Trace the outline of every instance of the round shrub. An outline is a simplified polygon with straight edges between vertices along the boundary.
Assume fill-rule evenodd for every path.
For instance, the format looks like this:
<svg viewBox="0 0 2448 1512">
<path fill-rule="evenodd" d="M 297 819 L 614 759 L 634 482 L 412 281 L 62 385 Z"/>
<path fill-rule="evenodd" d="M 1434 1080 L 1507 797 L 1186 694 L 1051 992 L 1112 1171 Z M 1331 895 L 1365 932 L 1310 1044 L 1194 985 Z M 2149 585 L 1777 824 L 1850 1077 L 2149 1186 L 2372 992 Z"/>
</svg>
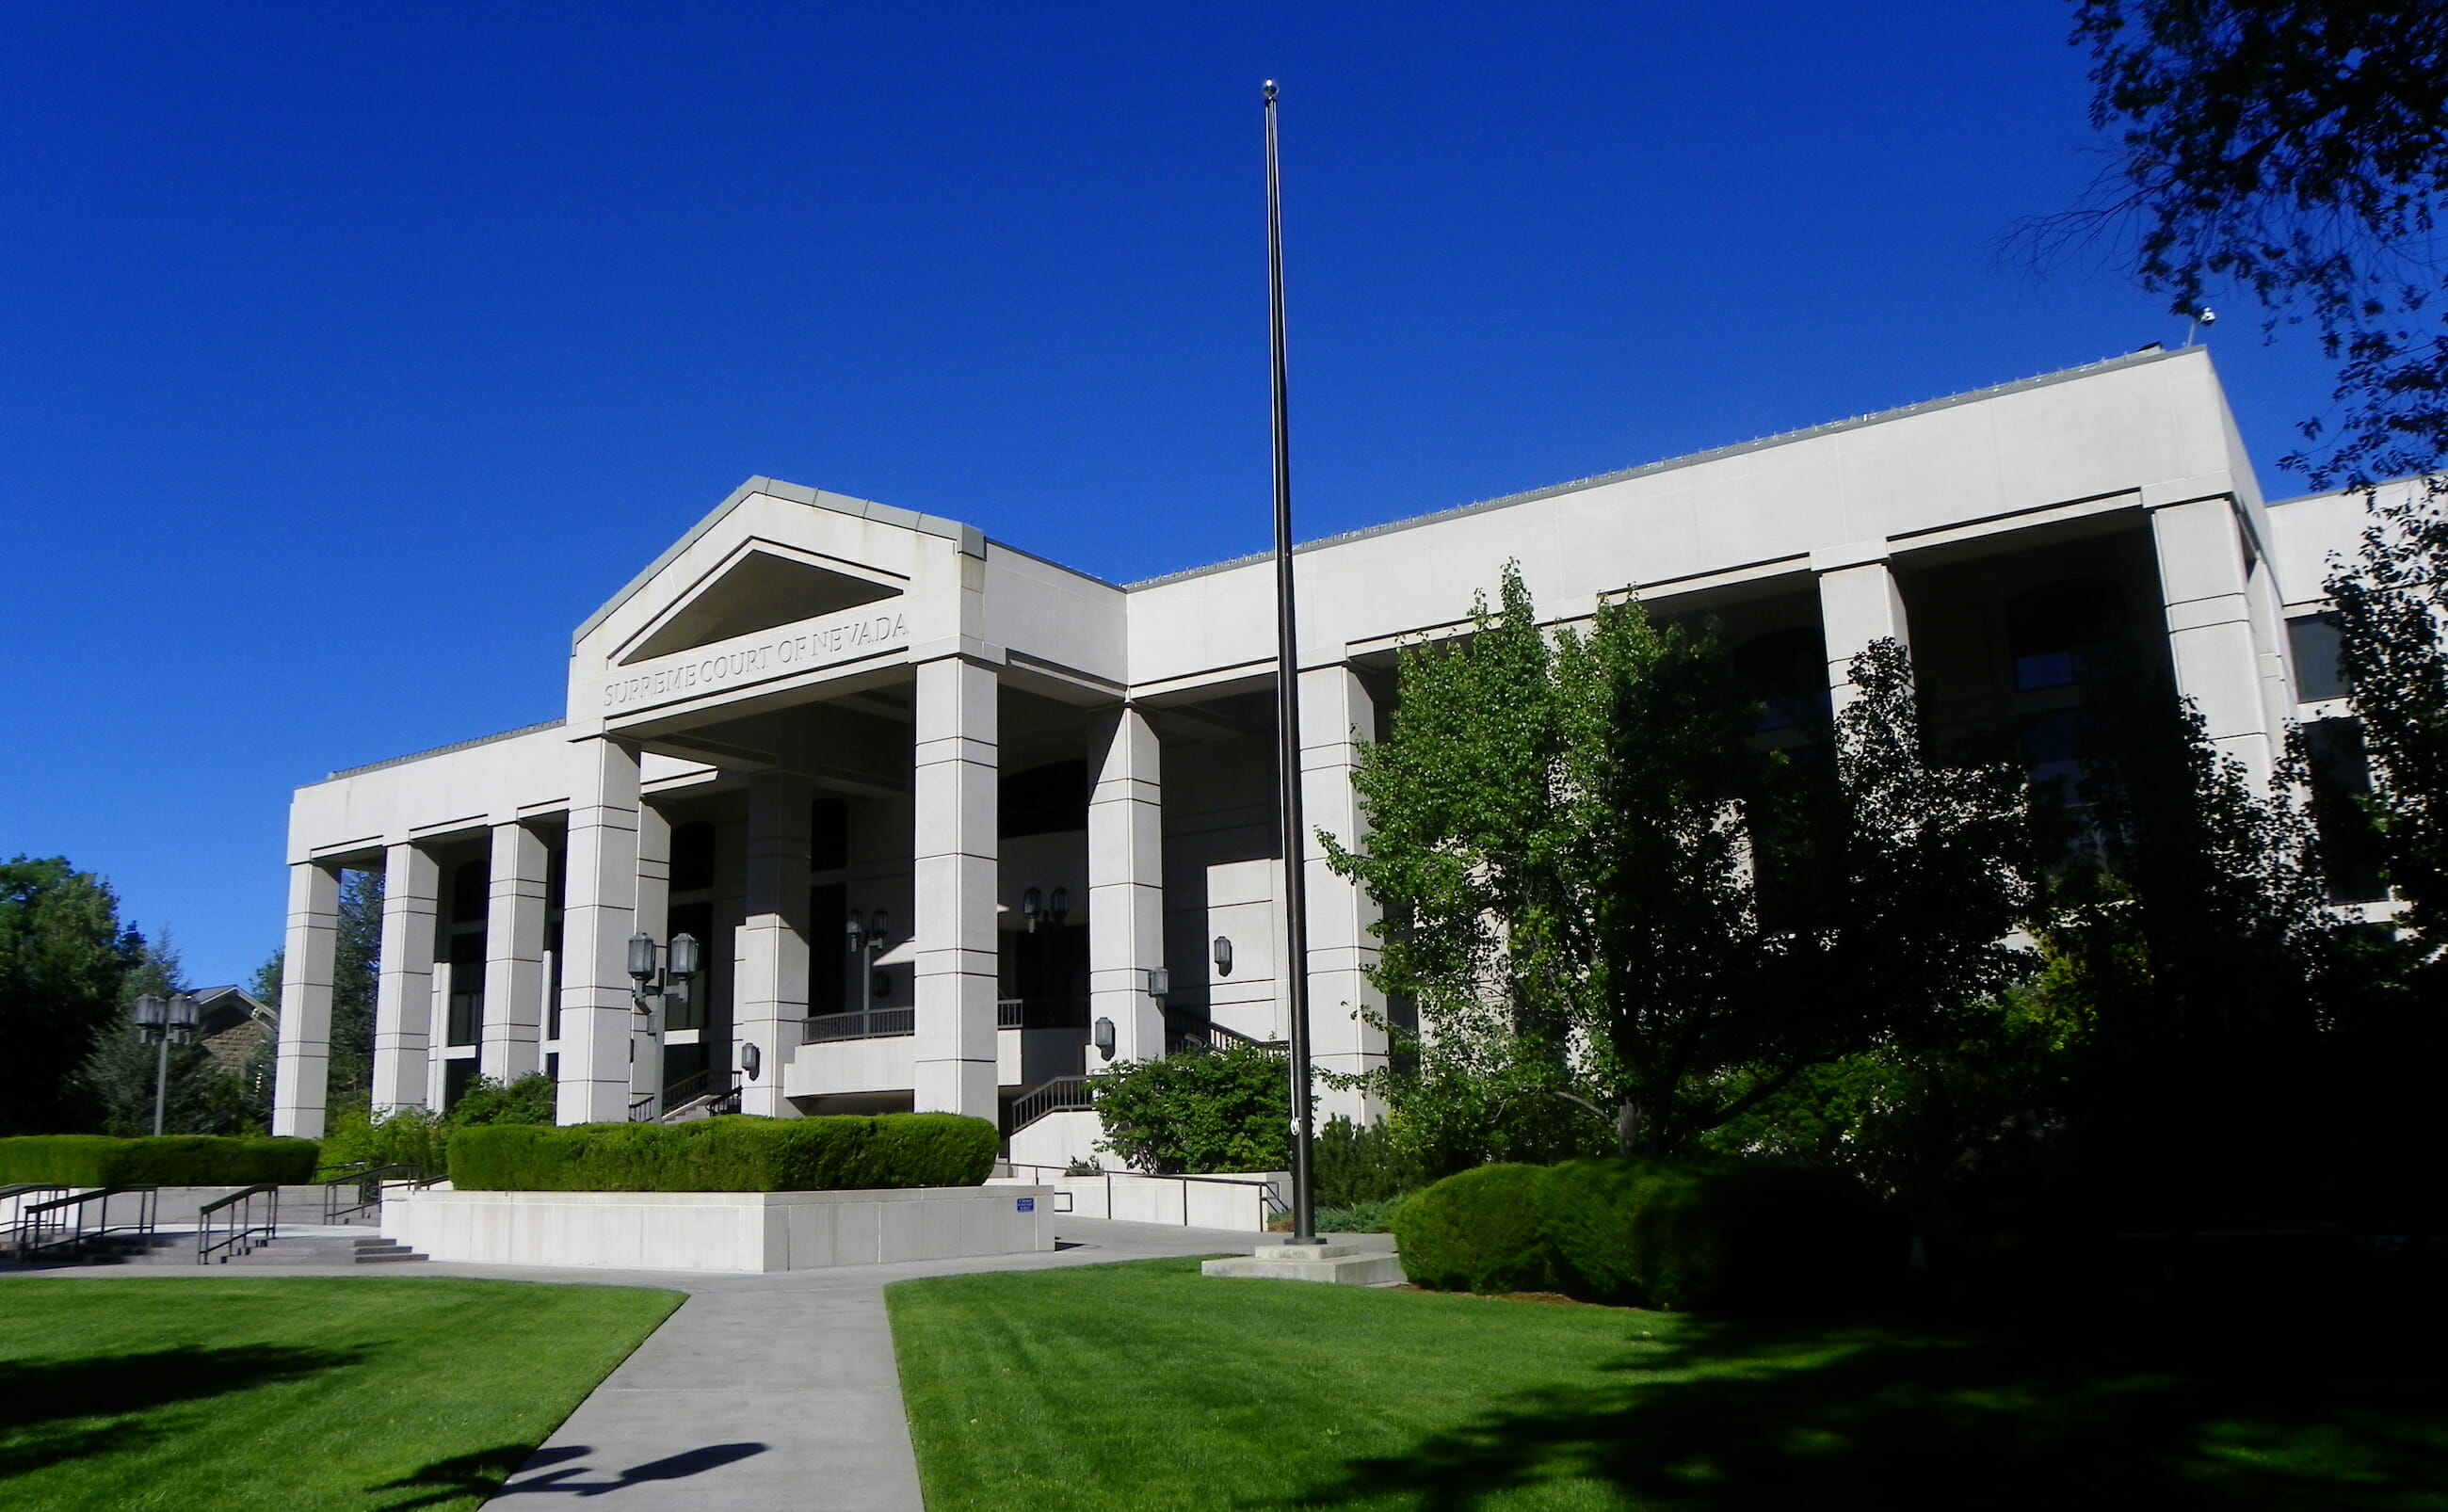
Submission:
<svg viewBox="0 0 2448 1512">
<path fill-rule="evenodd" d="M 1550 1288 L 1553 1282 L 1549 1253 L 1540 1226 L 1539 1192 L 1546 1171 L 1534 1165 L 1501 1164 L 1479 1167 L 1441 1180 L 1405 1200 L 1393 1222 L 1404 1272 L 1414 1284 L 1429 1289 L 1494 1293 Z"/>
<path fill-rule="evenodd" d="M 1883 1288 L 1901 1262 L 1901 1245 L 1865 1191 L 1842 1175 L 1771 1161 L 1588 1159 L 1568 1162 L 1547 1172 L 1539 1193 L 1540 1216 L 1560 1288 L 1578 1297 L 1682 1310 L 1857 1299 Z"/>
</svg>

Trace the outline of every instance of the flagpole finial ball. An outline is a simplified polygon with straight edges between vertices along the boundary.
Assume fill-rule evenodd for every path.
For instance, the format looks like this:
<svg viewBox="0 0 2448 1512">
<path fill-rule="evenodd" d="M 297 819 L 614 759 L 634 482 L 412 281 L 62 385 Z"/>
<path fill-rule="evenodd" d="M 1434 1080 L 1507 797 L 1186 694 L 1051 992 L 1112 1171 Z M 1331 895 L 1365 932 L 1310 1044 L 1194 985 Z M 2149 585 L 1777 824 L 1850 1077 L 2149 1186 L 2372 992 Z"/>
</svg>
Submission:
<svg viewBox="0 0 2448 1512">
<path fill-rule="evenodd" d="M 1264 98 L 1271 101 L 1276 97 L 1277 86 L 1274 80 L 1267 80 L 1264 85 Z"/>
</svg>

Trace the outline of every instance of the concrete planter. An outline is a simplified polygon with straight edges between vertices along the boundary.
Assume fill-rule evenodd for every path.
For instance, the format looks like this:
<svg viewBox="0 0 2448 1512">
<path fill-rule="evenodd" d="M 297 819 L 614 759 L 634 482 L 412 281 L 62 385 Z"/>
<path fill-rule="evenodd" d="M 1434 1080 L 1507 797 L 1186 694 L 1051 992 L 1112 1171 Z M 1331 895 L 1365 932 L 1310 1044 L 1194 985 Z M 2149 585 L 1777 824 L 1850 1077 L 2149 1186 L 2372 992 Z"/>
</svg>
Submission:
<svg viewBox="0 0 2448 1512">
<path fill-rule="evenodd" d="M 394 1195 L 383 1203 L 380 1228 L 383 1234 L 438 1260 L 496 1264 L 714 1272 L 758 1273 L 1049 1251 L 1053 1248 L 1051 1188 L 1000 1185 L 993 1187 L 769 1193 L 612 1193 L 426 1191 Z"/>
</svg>

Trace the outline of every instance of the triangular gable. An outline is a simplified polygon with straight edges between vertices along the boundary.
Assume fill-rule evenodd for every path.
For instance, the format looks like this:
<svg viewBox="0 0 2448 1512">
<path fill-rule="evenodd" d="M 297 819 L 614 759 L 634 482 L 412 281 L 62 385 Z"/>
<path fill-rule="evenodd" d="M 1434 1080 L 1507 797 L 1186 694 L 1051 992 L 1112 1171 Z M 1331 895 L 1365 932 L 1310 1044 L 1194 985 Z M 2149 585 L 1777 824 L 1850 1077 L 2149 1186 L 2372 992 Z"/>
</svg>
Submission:
<svg viewBox="0 0 2448 1512">
<path fill-rule="evenodd" d="M 611 659 L 623 665 L 891 598 L 901 591 L 897 584 L 857 572 L 807 552 L 753 537 L 739 545 L 696 586 L 653 619 Z"/>
</svg>

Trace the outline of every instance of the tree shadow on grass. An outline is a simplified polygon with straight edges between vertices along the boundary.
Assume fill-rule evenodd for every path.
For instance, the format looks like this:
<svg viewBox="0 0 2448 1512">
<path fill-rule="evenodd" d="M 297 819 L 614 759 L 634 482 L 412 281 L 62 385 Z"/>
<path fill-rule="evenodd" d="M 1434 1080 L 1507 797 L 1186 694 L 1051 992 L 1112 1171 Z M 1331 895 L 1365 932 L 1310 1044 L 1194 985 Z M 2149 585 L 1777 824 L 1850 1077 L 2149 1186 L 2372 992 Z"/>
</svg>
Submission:
<svg viewBox="0 0 2448 1512">
<path fill-rule="evenodd" d="M 0 1389 L 0 1479 L 25 1474 L 66 1460 L 132 1447 L 158 1437 L 157 1431 L 128 1418 L 155 1408 L 223 1395 L 360 1363 L 363 1351 L 266 1346 L 224 1348 L 185 1347 L 139 1353 L 11 1362 Z"/>
<path fill-rule="evenodd" d="M 1291 1499 L 1299 1506 L 1337 1506 L 1402 1497 L 1429 1512 L 1464 1512 L 1499 1496 L 1559 1481 L 1597 1482 L 1645 1505 L 1696 1512 L 1756 1508 L 2051 1508 L 2109 1503 L 2259 1512 L 2275 1507 L 2395 1512 L 2448 1506 L 2448 1387 L 2419 1368 L 2428 1352 L 2408 1363 L 2325 1364 L 2278 1352 L 1835 1330 L 1756 1323 L 1684 1323 L 1675 1340 L 1626 1354 L 1597 1384 L 1519 1394 L 1399 1455 L 1351 1462 L 1340 1478 Z"/>
<path fill-rule="evenodd" d="M 509 1476 L 525 1465 L 542 1466 L 582 1457 L 591 1451 L 583 1445 L 540 1450 L 531 1444 L 509 1444 L 429 1464 L 407 1477 L 371 1488 L 374 1491 L 423 1489 L 426 1493 L 398 1502 L 382 1503 L 385 1512 L 403 1512 L 471 1497 L 480 1502 L 496 1494 Z"/>
</svg>

